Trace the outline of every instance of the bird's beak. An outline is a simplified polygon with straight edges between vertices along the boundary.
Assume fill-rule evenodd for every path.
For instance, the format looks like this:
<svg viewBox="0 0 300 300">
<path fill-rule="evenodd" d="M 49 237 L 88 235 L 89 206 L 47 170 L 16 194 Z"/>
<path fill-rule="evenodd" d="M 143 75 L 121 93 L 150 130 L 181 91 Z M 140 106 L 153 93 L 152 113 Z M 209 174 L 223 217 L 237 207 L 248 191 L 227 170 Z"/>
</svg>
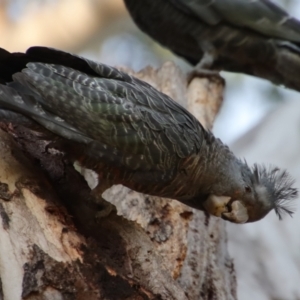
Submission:
<svg viewBox="0 0 300 300">
<path fill-rule="evenodd" d="M 243 223 L 247 222 L 249 218 L 248 214 L 247 209 L 241 201 L 237 200 L 231 201 L 231 198 L 226 196 L 222 196 L 210 195 L 204 203 L 203 205 L 207 212 L 213 215 L 235 223 Z"/>
<path fill-rule="evenodd" d="M 222 218 L 229 221 L 236 223 L 242 224 L 247 222 L 249 218 L 247 209 L 241 201 L 237 200 L 235 200 L 231 205 L 231 211 L 229 212 L 225 212 L 222 214 Z"/>
</svg>

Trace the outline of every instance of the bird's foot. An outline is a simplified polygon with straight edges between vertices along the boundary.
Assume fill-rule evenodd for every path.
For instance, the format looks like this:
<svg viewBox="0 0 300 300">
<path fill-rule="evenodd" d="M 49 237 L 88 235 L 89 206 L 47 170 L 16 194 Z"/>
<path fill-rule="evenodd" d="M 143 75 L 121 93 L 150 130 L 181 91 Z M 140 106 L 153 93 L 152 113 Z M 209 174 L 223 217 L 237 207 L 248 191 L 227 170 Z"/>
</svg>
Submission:
<svg viewBox="0 0 300 300">
<path fill-rule="evenodd" d="M 195 68 L 187 74 L 187 80 L 188 84 L 190 84 L 194 78 L 209 78 L 214 80 L 223 81 L 224 81 L 222 77 L 220 75 L 219 71 L 217 71 L 206 69 L 195 67 L 197 68 Z"/>
<path fill-rule="evenodd" d="M 101 197 L 101 201 L 99 196 L 98 198 L 97 196 L 97 208 L 98 208 L 96 213 L 95 216 L 96 221 L 100 221 L 99 220 L 109 216 L 112 213 L 116 213 L 117 210 L 116 209 L 115 205 L 112 204 Z"/>
<path fill-rule="evenodd" d="M 224 219 L 234 223 L 238 223 L 242 224 L 247 222 L 249 218 L 247 209 L 241 201 L 237 200 L 232 201 L 230 197 L 222 196 L 210 195 L 203 205 L 206 211 L 211 214 L 215 216 L 220 217 Z"/>
<path fill-rule="evenodd" d="M 203 51 L 203 55 L 201 59 L 192 71 L 187 74 L 187 81 L 189 85 L 193 79 L 198 77 L 203 78 L 209 78 L 215 80 L 216 78 L 219 82 L 219 80 L 224 81 L 221 77 L 219 73 L 219 71 L 216 71 L 211 69 L 215 60 L 217 56 L 217 54 L 214 48 L 209 45 L 205 43 L 200 43 L 200 46 Z"/>
<path fill-rule="evenodd" d="M 116 205 L 114 205 L 107 201 L 102 197 L 102 193 L 107 189 L 111 187 L 110 185 L 104 184 L 99 183 L 96 188 L 93 189 L 91 193 L 91 194 L 95 200 L 97 207 L 97 213 L 96 211 L 95 217 L 96 221 L 98 221 L 103 218 L 108 217 L 111 213 L 115 212 L 115 214 L 117 210 L 115 206 Z"/>
</svg>

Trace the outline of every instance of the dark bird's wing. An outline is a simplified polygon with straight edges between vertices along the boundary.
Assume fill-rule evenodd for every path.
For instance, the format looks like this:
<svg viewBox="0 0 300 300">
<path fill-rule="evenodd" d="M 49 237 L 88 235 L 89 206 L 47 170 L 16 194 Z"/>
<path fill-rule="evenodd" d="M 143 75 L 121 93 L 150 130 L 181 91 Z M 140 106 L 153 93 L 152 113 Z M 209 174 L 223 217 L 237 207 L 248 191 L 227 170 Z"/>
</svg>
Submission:
<svg viewBox="0 0 300 300">
<path fill-rule="evenodd" d="M 176 54 L 182 57 L 194 65 L 198 64 L 198 68 L 209 68 L 213 70 L 222 70 L 243 73 L 263 78 L 275 83 L 300 91 L 300 80 L 298 75 L 300 71 L 300 22 L 290 16 L 283 10 L 275 4 L 267 0 L 253 1 L 247 0 L 144 0 L 124 0 L 127 7 L 132 17 L 139 28 Z"/>
<path fill-rule="evenodd" d="M 300 22 L 291 16 L 277 5 L 268 0 L 253 1 L 247 0 L 215 0 L 211 1 L 205 0 L 168 0 L 176 6 L 195 16 L 210 25 L 216 25 L 223 22 L 227 22 L 234 26 L 243 28 L 243 26 L 266 36 L 294 42 L 300 42 Z"/>
<path fill-rule="evenodd" d="M 52 49 L 34 47 L 29 49 L 27 54 L 9 54 L 5 52 L 0 53 L 0 67 L 5 65 L 10 60 L 16 63 L 9 65 L 11 69 L 0 76 L 7 85 L 0 85 L 0 106 L 26 115 L 60 136 L 83 143 L 92 143 L 99 151 L 98 155 L 112 163 L 120 164 L 132 170 L 166 170 L 174 168 L 181 159 L 199 151 L 204 131 L 200 124 L 192 115 L 166 95 L 160 93 L 149 85 L 111 67 Z M 21 55 L 21 60 L 16 59 L 13 55 Z"/>
</svg>

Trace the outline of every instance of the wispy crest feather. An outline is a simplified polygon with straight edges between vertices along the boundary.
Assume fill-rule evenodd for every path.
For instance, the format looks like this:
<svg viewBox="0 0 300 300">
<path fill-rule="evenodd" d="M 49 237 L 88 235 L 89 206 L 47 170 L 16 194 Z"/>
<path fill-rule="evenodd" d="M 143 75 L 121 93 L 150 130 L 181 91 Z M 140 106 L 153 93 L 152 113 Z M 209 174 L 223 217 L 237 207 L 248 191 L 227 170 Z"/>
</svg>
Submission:
<svg viewBox="0 0 300 300">
<path fill-rule="evenodd" d="M 296 182 L 290 176 L 286 170 L 280 170 L 279 168 L 271 166 L 267 167 L 263 165 L 254 164 L 253 169 L 254 180 L 256 184 L 260 184 L 265 185 L 270 195 L 274 208 L 275 212 L 281 221 L 283 215 L 287 214 L 291 216 L 294 212 L 294 206 L 292 200 L 298 197 L 298 190 L 292 186 Z"/>
</svg>

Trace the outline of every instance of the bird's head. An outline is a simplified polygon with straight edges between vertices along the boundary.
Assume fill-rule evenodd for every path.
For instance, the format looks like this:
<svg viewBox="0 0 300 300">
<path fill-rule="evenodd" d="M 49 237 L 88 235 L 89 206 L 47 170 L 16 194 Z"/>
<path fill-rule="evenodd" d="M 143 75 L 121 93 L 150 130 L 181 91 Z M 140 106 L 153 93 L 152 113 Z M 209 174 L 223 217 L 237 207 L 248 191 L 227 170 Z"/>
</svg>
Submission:
<svg viewBox="0 0 300 300">
<path fill-rule="evenodd" d="M 242 178 L 234 189 L 230 188 L 230 192 L 220 195 L 210 194 L 204 202 L 203 206 L 206 211 L 211 214 L 217 216 L 234 223 L 242 223 L 259 221 L 273 209 L 281 220 L 284 213 L 291 215 L 293 212 L 290 206 L 291 202 L 289 201 L 296 198 L 298 194 L 297 189 L 292 186 L 294 182 L 290 177 L 286 171 L 282 171 L 277 168 L 267 168 L 263 166 L 256 165 L 255 164 L 251 170 L 246 164 L 241 164 L 243 169 Z"/>
</svg>

